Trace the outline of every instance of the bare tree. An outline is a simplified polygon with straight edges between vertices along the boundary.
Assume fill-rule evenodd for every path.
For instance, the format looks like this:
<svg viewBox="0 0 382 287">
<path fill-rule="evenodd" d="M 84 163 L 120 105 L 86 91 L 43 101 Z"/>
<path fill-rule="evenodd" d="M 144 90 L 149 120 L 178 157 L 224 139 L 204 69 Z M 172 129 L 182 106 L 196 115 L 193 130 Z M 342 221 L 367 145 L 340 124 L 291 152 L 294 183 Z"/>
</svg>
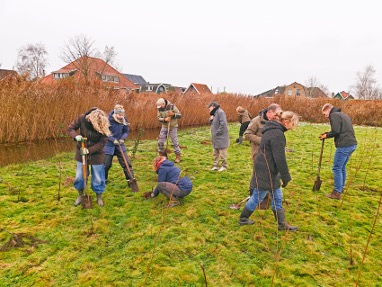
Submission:
<svg viewBox="0 0 382 287">
<path fill-rule="evenodd" d="M 40 43 L 35 44 L 29 44 L 19 49 L 18 56 L 17 64 L 16 64 L 19 74 L 26 75 L 28 79 L 32 80 L 40 78 L 45 75 L 45 68 L 47 64 L 47 60 L 46 57 L 48 54 L 46 50 L 44 45 Z"/>
<path fill-rule="evenodd" d="M 66 43 L 61 54 L 61 58 L 64 62 L 69 63 L 73 63 L 77 69 L 84 77 L 86 83 L 90 82 L 89 81 L 89 76 L 90 68 L 92 60 L 92 57 L 99 57 L 99 52 L 94 46 L 94 41 L 87 36 L 82 34 L 69 39 L 68 43 Z"/>
<path fill-rule="evenodd" d="M 353 88 L 356 96 L 360 99 L 372 100 L 375 99 L 381 99 L 381 91 L 378 86 L 377 83 L 376 79 L 374 77 L 376 71 L 372 65 L 369 65 L 365 67 L 365 69 L 361 72 L 357 72 L 356 80 L 356 84 Z"/>
<path fill-rule="evenodd" d="M 316 77 L 312 76 L 308 78 L 309 79 L 305 82 L 305 86 L 308 88 L 306 92 L 306 96 L 309 97 L 317 97 L 315 96 L 319 93 L 319 89 L 320 90 L 327 96 L 329 92 L 327 87 L 319 82 Z"/>
<path fill-rule="evenodd" d="M 84 77 L 86 84 L 89 80 L 90 67 L 94 58 L 102 58 L 105 62 L 105 66 L 99 70 L 102 73 L 107 63 L 115 67 L 115 58 L 117 54 L 113 46 L 111 47 L 106 46 L 104 52 L 101 54 L 98 49 L 94 45 L 94 41 L 87 36 L 82 34 L 69 39 L 69 43 L 66 43 L 61 55 L 62 60 L 67 63 L 73 63 L 77 69 Z"/>
</svg>

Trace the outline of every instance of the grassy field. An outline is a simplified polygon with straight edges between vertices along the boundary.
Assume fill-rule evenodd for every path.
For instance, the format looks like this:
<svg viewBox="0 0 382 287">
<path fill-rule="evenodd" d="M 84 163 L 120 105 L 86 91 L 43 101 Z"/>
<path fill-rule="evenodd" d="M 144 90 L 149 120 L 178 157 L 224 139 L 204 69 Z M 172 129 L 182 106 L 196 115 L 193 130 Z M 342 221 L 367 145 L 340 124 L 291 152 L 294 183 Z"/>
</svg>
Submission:
<svg viewBox="0 0 382 287">
<path fill-rule="evenodd" d="M 251 226 L 239 226 L 237 222 L 240 211 L 228 209 L 230 204 L 237 203 L 246 197 L 252 168 L 249 141 L 237 146 L 234 142 L 239 130 L 239 124 L 230 124 L 231 145 L 228 152 L 229 167 L 225 173 L 211 172 L 212 152 L 209 127 L 181 129 L 179 138 L 183 153 L 183 161 L 179 164 L 183 175 L 188 175 L 194 182 L 193 192 L 182 201 L 182 205 L 171 209 L 165 208 L 167 202 L 162 195 L 147 201 L 141 195 L 156 186 L 156 176 L 150 167 L 156 152 L 156 142 L 148 140 L 140 142 L 133 164 L 140 189 L 140 193 L 133 193 L 126 188 L 122 171 L 116 160 L 110 172 L 110 182 L 104 195 L 105 207 L 101 208 L 94 203 L 92 210 L 72 206 L 77 194 L 72 185 L 75 171 L 74 153 L 62 153 L 50 159 L 0 168 L 0 286 L 306 286 L 382 286 L 382 234 L 380 211 L 382 191 L 380 179 L 382 172 L 382 129 L 356 126 L 355 130 L 359 145 L 348 165 L 348 184 L 342 201 L 331 200 L 323 196 L 331 191 L 333 182 L 331 167 L 335 147 L 332 140 L 326 141 L 321 176 L 323 183 L 319 192 L 311 192 L 315 180 L 321 143 L 318 138 L 319 133 L 329 130 L 329 125 L 300 123 L 298 129 L 286 133 L 287 147 L 293 151 L 286 153 L 293 181 L 284 190 L 284 206 L 289 223 L 300 226 L 296 233 L 278 232 L 271 210 L 255 212 L 251 217 L 256 223 Z M 128 144 L 131 151 L 134 144 L 131 140 Z M 175 160 L 173 152 L 168 158 Z"/>
</svg>

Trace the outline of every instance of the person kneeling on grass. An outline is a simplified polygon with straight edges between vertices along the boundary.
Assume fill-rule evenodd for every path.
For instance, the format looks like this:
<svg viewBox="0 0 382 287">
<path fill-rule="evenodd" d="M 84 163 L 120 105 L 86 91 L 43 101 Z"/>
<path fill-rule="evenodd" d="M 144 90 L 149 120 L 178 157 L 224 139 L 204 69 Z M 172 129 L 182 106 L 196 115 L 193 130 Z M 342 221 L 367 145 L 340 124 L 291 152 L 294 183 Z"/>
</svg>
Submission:
<svg viewBox="0 0 382 287">
<path fill-rule="evenodd" d="M 146 199 L 156 197 L 160 193 L 167 197 L 169 200 L 168 207 L 170 208 L 181 204 L 180 203 L 179 198 L 182 198 L 188 195 L 191 191 L 193 186 L 191 180 L 187 176 L 183 177 L 180 177 L 181 170 L 176 166 L 175 166 L 174 162 L 170 161 L 164 156 L 159 156 L 154 159 L 153 163 L 153 167 L 154 171 L 158 174 L 158 184 L 153 192 L 145 192 L 144 196 Z"/>
</svg>

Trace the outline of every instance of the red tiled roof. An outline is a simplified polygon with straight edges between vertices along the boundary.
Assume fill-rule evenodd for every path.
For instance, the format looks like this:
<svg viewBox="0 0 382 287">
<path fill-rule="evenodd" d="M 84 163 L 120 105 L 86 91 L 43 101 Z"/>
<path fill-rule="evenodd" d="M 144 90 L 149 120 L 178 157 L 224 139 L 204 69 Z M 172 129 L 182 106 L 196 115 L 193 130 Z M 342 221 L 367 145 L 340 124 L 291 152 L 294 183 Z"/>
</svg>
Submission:
<svg viewBox="0 0 382 287">
<path fill-rule="evenodd" d="M 212 94 L 211 90 L 209 89 L 207 85 L 203 84 L 195 83 L 191 83 L 189 87 L 188 87 L 184 93 L 195 93 L 195 92 L 199 94 Z"/>
<path fill-rule="evenodd" d="M 348 97 L 349 97 L 349 93 L 344 92 L 346 91 L 341 91 L 340 93 L 342 97 L 344 100 Z"/>
<path fill-rule="evenodd" d="M 119 76 L 119 82 L 104 82 L 115 87 L 133 89 L 138 89 L 139 87 L 132 82 L 126 77 L 114 68 L 101 59 L 97 58 L 89 57 L 82 57 L 65 66 L 58 70 L 53 72 L 45 77 L 41 79 L 41 82 L 47 84 L 51 84 L 57 81 L 53 76 L 54 73 L 67 73 L 74 70 L 80 70 L 71 76 L 77 81 L 83 81 L 84 77 L 83 73 L 79 72 L 81 69 L 81 61 L 88 61 L 89 69 L 89 74 L 88 81 L 101 81 L 99 72 L 103 72 L 101 73 L 107 75 Z"/>
<path fill-rule="evenodd" d="M 200 94 L 207 93 L 212 93 L 210 89 L 209 90 L 208 86 L 204 84 L 192 83 L 192 84 L 195 88 Z"/>
<path fill-rule="evenodd" d="M 5 77 L 17 76 L 18 74 L 17 72 L 13 70 L 1 69 L 0 70 L 0 79 L 7 78 Z"/>
</svg>

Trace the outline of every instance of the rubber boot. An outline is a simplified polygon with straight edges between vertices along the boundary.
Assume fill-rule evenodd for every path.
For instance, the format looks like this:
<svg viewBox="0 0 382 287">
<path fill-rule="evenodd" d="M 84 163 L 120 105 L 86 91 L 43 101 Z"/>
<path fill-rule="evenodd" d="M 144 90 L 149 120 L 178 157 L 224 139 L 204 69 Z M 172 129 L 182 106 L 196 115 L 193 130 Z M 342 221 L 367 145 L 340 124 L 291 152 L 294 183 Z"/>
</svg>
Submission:
<svg viewBox="0 0 382 287">
<path fill-rule="evenodd" d="M 74 204 L 74 206 L 77 206 L 81 204 L 82 200 L 82 196 L 83 196 L 85 195 L 83 190 L 78 190 L 78 196 Z"/>
<path fill-rule="evenodd" d="M 237 143 L 240 144 L 242 144 L 243 136 L 239 136 Z"/>
<path fill-rule="evenodd" d="M 97 194 L 97 204 L 101 207 L 105 206 L 104 205 L 104 203 L 102 199 L 102 194 Z"/>
<path fill-rule="evenodd" d="M 176 156 L 175 163 L 179 163 L 181 160 L 181 154 L 176 154 Z"/>
<path fill-rule="evenodd" d="M 254 221 L 249 219 L 250 215 L 254 212 L 246 208 L 245 206 L 244 209 L 243 209 L 239 219 L 238 222 L 240 225 L 249 225 L 254 224 Z"/>
<path fill-rule="evenodd" d="M 296 226 L 291 226 L 286 222 L 285 213 L 284 209 L 282 209 L 276 210 L 272 209 L 273 212 L 276 220 L 278 224 L 278 230 L 287 230 L 295 232 L 299 228 Z"/>
</svg>

